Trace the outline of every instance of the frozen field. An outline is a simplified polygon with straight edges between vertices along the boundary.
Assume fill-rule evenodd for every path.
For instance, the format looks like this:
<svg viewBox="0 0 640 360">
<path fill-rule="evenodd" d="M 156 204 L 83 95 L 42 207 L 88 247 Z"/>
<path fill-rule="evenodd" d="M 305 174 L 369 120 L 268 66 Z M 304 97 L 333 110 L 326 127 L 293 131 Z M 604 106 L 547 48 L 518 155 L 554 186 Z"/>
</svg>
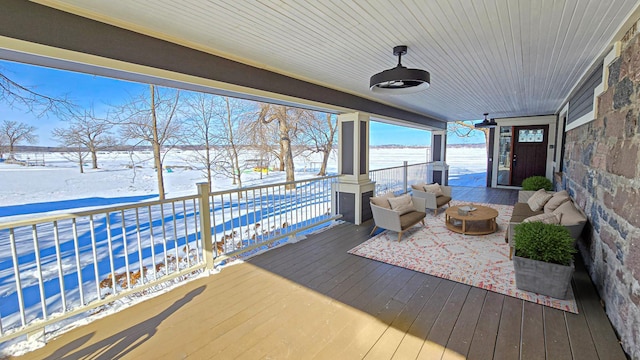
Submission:
<svg viewBox="0 0 640 360">
<path fill-rule="evenodd" d="M 131 165 L 130 155 L 125 152 L 100 153 L 98 159 L 100 169 L 95 170 L 85 167 L 85 174 L 79 174 L 78 165 L 57 153 L 46 154 L 43 159 L 46 166 L 23 166 L 0 163 L 0 218 L 10 216 L 76 207 L 113 205 L 122 202 L 131 202 L 157 198 L 156 174 L 152 166 L 152 155 L 148 152 L 138 152 L 134 154 L 135 170 Z M 193 162 L 189 151 L 171 151 L 168 155 L 164 165 L 172 171 L 165 170 L 165 187 L 168 198 L 197 193 L 195 183 L 206 181 L 204 175 Z M 474 148 L 453 148 L 447 150 L 447 162 L 450 167 L 450 184 L 461 186 L 484 186 L 486 162 L 484 152 Z M 375 148 L 370 151 L 370 170 L 402 165 L 405 160 L 411 164 L 425 162 L 427 154 L 426 148 Z M 320 159 L 318 153 L 304 159 L 296 158 L 296 180 L 315 177 Z M 262 180 L 259 173 L 248 171 L 242 177 L 244 186 L 254 186 L 263 182 L 274 183 L 284 181 L 284 174 L 279 172 L 264 174 Z M 234 187 L 228 178 L 216 177 L 211 191 L 230 189 Z M 337 170 L 337 158 L 334 153 L 328 165 L 328 172 L 335 174 Z M 34 154 L 19 154 L 23 158 L 35 158 Z"/>
</svg>

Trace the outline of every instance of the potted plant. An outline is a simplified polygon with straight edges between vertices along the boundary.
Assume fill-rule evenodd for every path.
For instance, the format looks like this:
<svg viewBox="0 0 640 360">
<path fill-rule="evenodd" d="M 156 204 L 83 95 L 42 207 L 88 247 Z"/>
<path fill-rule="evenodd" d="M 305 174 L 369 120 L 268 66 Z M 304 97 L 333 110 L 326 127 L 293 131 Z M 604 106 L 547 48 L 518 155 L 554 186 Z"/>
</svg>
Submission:
<svg viewBox="0 0 640 360">
<path fill-rule="evenodd" d="M 515 226 L 514 240 L 515 244 L 515 255 L 513 259 L 516 278 L 516 285 L 518 289 L 529 291 L 561 299 L 566 299 L 571 285 L 571 278 L 574 270 L 573 255 L 576 251 L 574 244 L 574 240 L 567 229 L 560 225 L 537 222 L 524 222 Z"/>
<path fill-rule="evenodd" d="M 550 192 L 553 188 L 552 182 L 544 176 L 530 176 L 532 177 L 525 178 L 522 182 L 522 191 L 536 191 L 540 189 L 544 189 Z"/>
</svg>

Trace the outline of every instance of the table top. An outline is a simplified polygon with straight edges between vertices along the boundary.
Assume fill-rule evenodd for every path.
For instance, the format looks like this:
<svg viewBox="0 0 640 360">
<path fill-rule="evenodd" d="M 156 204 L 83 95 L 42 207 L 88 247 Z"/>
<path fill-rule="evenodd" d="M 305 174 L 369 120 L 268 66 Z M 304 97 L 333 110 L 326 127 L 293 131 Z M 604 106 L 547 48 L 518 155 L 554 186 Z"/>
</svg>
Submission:
<svg viewBox="0 0 640 360">
<path fill-rule="evenodd" d="M 480 205 L 470 204 L 465 204 L 463 205 L 448 207 L 445 212 L 450 218 L 462 220 L 470 220 L 474 221 L 489 220 L 496 218 L 498 215 L 498 211 L 492 208 Z M 469 212 L 467 216 L 458 214 L 459 207 L 468 206 L 474 207 L 477 209 Z"/>
</svg>

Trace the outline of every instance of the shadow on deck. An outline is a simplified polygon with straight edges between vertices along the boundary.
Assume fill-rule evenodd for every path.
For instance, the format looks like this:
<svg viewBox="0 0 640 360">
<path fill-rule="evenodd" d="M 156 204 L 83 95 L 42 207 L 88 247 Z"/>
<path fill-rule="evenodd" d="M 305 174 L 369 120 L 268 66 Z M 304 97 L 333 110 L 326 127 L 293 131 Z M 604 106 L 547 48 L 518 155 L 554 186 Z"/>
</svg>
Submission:
<svg viewBox="0 0 640 360">
<path fill-rule="evenodd" d="M 358 359 L 362 358 L 399 359 L 431 358 L 446 359 L 546 359 L 626 359 L 603 309 L 596 292 L 579 258 L 573 283 L 580 314 L 572 314 L 481 289 L 348 254 L 348 250 L 366 240 L 372 226 L 370 222 L 360 226 L 341 224 L 298 243 L 271 250 L 244 263 L 224 268 L 220 274 L 197 279 L 147 301 L 68 332 L 24 358 L 169 358 L 225 358 Z M 518 193 L 513 190 L 474 188 L 454 188 L 453 197 L 467 201 L 514 204 Z"/>
</svg>

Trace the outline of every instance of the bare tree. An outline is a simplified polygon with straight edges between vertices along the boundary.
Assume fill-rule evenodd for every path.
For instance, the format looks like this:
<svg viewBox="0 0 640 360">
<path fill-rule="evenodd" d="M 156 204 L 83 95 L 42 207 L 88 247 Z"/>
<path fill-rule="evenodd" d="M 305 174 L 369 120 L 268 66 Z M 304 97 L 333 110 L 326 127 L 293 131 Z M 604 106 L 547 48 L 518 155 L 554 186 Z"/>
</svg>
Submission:
<svg viewBox="0 0 640 360">
<path fill-rule="evenodd" d="M 25 142 L 32 144 L 37 141 L 37 135 L 34 134 L 36 127 L 27 124 L 14 121 L 5 120 L 0 126 L 0 137 L 3 137 L 9 148 L 9 159 L 14 160 L 15 158 L 14 149 L 16 145 Z"/>
<path fill-rule="evenodd" d="M 49 112 L 61 115 L 74 112 L 75 106 L 72 102 L 65 97 L 53 97 L 37 91 L 34 87 L 26 86 L 19 83 L 8 76 L 6 71 L 0 68 L 0 100 L 10 106 L 25 109 L 39 117 Z"/>
<path fill-rule="evenodd" d="M 59 141 L 62 145 L 79 149 L 83 149 L 91 155 L 92 161 L 92 168 L 97 170 L 98 166 L 97 155 L 98 151 L 116 144 L 115 138 L 111 135 L 110 131 L 114 125 L 105 119 L 101 119 L 95 116 L 93 109 L 81 115 L 75 115 L 71 117 L 69 126 L 66 128 L 55 128 L 52 133 L 52 137 Z M 82 162 L 80 163 L 82 173 Z"/>
<path fill-rule="evenodd" d="M 193 150 L 196 152 L 195 160 L 204 166 L 205 175 L 210 186 L 212 186 L 212 170 L 214 169 L 215 147 L 215 132 L 216 126 L 215 117 L 216 107 L 215 96 L 202 93 L 198 93 L 186 100 L 186 108 L 187 116 L 185 122 L 183 142 L 192 145 L 199 146 Z"/>
<path fill-rule="evenodd" d="M 301 136 L 307 150 L 316 153 L 323 153 L 323 159 L 319 171 L 317 175 L 325 177 L 327 164 L 336 139 L 337 123 L 337 116 L 328 113 L 324 114 L 315 112 L 309 112 L 308 116 L 304 117 L 300 124 Z"/>
<path fill-rule="evenodd" d="M 249 115 L 254 113 L 250 103 L 244 100 L 226 97 L 222 97 L 216 113 L 217 128 L 214 141 L 218 144 L 221 151 L 218 152 L 215 160 L 220 166 L 216 168 L 216 172 L 227 176 L 233 179 L 233 184 L 242 187 L 242 174 L 246 167 L 240 160 L 240 156 L 248 141 L 248 131 Z"/>
<path fill-rule="evenodd" d="M 488 141 L 490 130 L 489 128 L 476 128 L 472 122 L 468 121 L 456 121 L 448 125 L 447 131 L 452 133 L 459 137 L 464 138 L 471 137 L 475 131 L 480 131 L 484 133 L 485 139 L 485 143 L 488 143 Z"/>
<path fill-rule="evenodd" d="M 165 194 L 163 174 L 163 163 L 166 155 L 178 142 L 180 138 L 181 123 L 179 118 L 180 92 L 174 89 L 158 88 L 154 85 L 150 85 L 149 94 L 141 94 L 122 106 L 117 110 L 119 123 L 122 137 L 126 140 L 137 140 L 136 144 L 147 143 L 152 146 L 154 158 L 154 168 L 156 168 L 158 189 L 160 199 L 165 199 Z"/>
<path fill-rule="evenodd" d="M 268 174 L 270 166 L 270 162 L 272 158 L 279 158 L 279 148 L 273 145 L 278 143 L 277 132 L 274 130 L 273 123 L 266 123 L 262 121 L 252 121 L 247 124 L 247 133 L 249 137 L 249 143 L 251 148 L 258 154 L 259 166 L 261 167 L 260 172 L 260 179 L 264 178 L 263 175 L 265 168 Z"/>
<path fill-rule="evenodd" d="M 278 130 L 280 150 L 280 156 L 281 172 L 283 165 L 286 173 L 286 181 L 291 182 L 295 181 L 293 156 L 292 147 L 292 140 L 297 134 L 297 128 L 299 120 L 307 115 L 308 111 L 301 109 L 288 107 L 280 105 L 266 104 L 264 103 L 260 105 L 260 112 L 258 117 L 258 121 L 268 124 L 269 123 L 278 123 Z"/>
</svg>

